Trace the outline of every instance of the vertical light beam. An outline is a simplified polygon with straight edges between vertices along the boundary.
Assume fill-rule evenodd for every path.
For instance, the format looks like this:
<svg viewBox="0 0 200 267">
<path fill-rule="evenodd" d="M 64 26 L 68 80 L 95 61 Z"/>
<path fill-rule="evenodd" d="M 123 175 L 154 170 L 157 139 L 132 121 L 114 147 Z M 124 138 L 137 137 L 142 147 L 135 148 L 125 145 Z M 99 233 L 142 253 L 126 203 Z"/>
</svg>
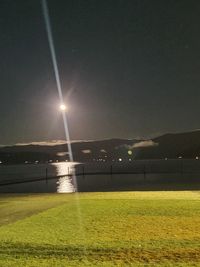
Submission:
<svg viewBox="0 0 200 267">
<path fill-rule="evenodd" d="M 52 58 L 55 75 L 56 79 L 57 87 L 59 95 L 59 97 L 61 101 L 62 104 L 63 102 L 63 98 L 60 79 L 58 68 L 57 61 L 54 44 L 51 28 L 51 27 L 47 2 L 46 0 L 42 0 L 42 6 L 45 22 L 47 34 L 50 50 Z"/>
<path fill-rule="evenodd" d="M 46 0 L 42 0 L 42 8 L 45 22 L 48 40 L 51 54 L 53 64 L 55 75 L 58 93 L 59 95 L 60 103 L 64 103 L 63 98 L 62 90 L 59 73 L 58 69 L 57 60 L 56 56 L 54 43 L 52 34 L 50 20 L 49 16 L 49 12 Z M 69 158 L 72 163 L 73 159 L 73 155 L 72 152 L 68 125 L 66 112 L 62 112 L 63 121 L 64 125 L 65 134 L 67 142 L 69 157 Z"/>
</svg>

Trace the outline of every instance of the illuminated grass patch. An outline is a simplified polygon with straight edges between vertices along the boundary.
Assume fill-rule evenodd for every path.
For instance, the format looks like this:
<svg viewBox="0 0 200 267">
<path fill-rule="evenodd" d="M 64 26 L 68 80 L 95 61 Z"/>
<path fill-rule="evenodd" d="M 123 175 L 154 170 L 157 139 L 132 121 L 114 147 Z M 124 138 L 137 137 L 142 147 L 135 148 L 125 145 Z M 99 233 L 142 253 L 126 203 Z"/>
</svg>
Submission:
<svg viewBox="0 0 200 267">
<path fill-rule="evenodd" d="M 2 195 L 0 199 L 0 266 L 95 266 L 200 266 L 200 195 L 198 191 L 194 192 L 144 192 L 82 193 L 78 195 L 71 194 L 21 195 L 16 196 Z"/>
</svg>

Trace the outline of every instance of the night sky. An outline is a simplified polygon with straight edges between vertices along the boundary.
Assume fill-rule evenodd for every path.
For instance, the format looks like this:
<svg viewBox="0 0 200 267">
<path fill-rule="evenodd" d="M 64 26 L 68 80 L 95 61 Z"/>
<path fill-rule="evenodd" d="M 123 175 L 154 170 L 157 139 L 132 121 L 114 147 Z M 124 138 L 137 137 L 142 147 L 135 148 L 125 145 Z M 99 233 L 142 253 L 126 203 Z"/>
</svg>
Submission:
<svg viewBox="0 0 200 267">
<path fill-rule="evenodd" d="M 71 139 L 89 139 L 150 137 L 169 132 L 180 132 L 200 128 L 200 5 L 199 0 L 67 0 L 48 0 L 51 23 L 64 97 L 69 108 L 68 115 Z M 62 116 L 58 108 L 59 100 L 40 0 L 0 0 L 0 7 L 0 144 L 9 144 L 22 142 L 41 141 L 56 139 L 64 139 Z"/>
</svg>

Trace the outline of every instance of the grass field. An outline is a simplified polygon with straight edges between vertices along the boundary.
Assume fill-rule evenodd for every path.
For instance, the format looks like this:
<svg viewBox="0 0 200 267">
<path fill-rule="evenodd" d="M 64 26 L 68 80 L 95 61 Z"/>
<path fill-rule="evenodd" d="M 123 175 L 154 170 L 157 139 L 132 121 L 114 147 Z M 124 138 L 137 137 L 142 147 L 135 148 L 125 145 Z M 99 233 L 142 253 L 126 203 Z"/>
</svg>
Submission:
<svg viewBox="0 0 200 267">
<path fill-rule="evenodd" d="M 182 192 L 128 192 L 61 194 L 9 195 L 0 195 L 0 266 L 5 267 L 26 267 L 40 267 L 97 266 L 193 266 L 200 266 L 200 191 Z"/>
</svg>

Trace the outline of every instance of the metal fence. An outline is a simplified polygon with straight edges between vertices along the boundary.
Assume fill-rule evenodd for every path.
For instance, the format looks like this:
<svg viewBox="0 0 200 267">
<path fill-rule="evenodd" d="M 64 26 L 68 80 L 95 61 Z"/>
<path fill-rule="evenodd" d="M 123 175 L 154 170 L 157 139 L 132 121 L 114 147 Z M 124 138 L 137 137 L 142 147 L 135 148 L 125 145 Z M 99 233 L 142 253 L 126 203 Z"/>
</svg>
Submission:
<svg viewBox="0 0 200 267">
<path fill-rule="evenodd" d="M 15 184 L 36 182 L 39 181 L 46 181 L 47 184 L 49 180 L 58 179 L 64 177 L 72 177 L 74 174 L 77 178 L 78 182 L 83 183 L 86 179 L 90 180 L 92 179 L 87 177 L 93 177 L 97 180 L 101 179 L 96 176 L 107 176 L 107 179 L 118 177 L 123 175 L 123 177 L 127 176 L 130 180 L 135 181 L 145 182 L 162 181 L 173 181 L 196 182 L 200 181 L 200 160 L 147 160 L 145 161 L 134 161 L 134 163 L 125 163 L 121 164 L 117 163 L 113 164 L 109 163 L 103 164 L 82 164 L 76 165 L 74 169 L 66 166 L 64 174 L 59 175 L 54 171 L 51 170 L 52 166 L 48 166 L 39 171 L 35 167 L 35 169 L 31 166 L 34 170 L 26 174 L 22 172 L 19 174 L 7 166 L 11 172 L 5 172 L 1 171 L 1 175 L 2 177 L 6 176 L 6 179 L 2 178 L 0 181 L 0 186 L 5 186 Z M 15 176 L 16 178 L 11 178 L 11 176 Z M 123 182 L 127 179 L 123 178 Z M 139 177 L 139 180 L 135 178 Z M 174 179 L 170 179 L 171 176 Z M 154 174 L 154 179 L 152 177 Z M 130 177 L 132 174 L 132 178 Z"/>
</svg>

